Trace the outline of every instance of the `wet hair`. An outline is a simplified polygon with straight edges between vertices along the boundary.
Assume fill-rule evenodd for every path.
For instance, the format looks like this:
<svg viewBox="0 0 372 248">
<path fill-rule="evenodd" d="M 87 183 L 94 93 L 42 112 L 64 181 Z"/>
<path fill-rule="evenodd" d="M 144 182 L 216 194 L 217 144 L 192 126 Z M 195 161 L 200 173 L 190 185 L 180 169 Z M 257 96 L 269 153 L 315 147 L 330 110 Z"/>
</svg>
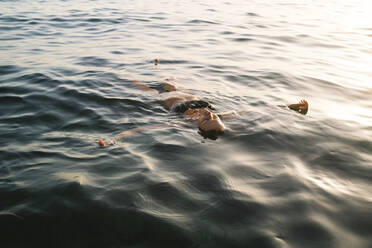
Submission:
<svg viewBox="0 0 372 248">
<path fill-rule="evenodd" d="M 200 128 L 199 129 L 198 133 L 205 139 L 208 139 L 215 140 L 220 136 L 224 134 L 224 131 L 214 130 L 209 131 L 205 131 Z"/>
<path fill-rule="evenodd" d="M 215 110 L 215 108 L 209 103 L 205 101 L 201 100 L 193 100 L 189 101 L 183 102 L 177 105 L 174 109 L 175 112 L 179 113 L 183 113 L 187 110 L 189 109 L 193 109 L 208 108 L 212 110 Z"/>
</svg>

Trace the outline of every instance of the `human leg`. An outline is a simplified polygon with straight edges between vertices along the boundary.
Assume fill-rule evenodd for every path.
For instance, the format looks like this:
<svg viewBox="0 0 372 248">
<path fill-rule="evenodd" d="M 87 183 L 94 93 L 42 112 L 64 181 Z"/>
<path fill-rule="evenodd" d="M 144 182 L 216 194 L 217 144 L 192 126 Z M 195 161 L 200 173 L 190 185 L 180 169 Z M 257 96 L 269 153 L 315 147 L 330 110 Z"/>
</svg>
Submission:
<svg viewBox="0 0 372 248">
<path fill-rule="evenodd" d="M 151 91 L 157 94 L 160 93 L 157 90 L 152 88 L 147 85 L 144 84 L 138 80 L 133 80 L 132 82 L 137 88 L 147 91 Z"/>
</svg>

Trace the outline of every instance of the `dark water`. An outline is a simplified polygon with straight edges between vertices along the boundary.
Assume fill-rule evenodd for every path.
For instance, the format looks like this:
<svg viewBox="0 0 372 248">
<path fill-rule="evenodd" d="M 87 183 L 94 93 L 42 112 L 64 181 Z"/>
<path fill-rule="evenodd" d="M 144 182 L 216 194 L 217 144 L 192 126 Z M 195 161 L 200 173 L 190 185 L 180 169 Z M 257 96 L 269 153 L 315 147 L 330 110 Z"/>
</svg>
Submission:
<svg viewBox="0 0 372 248">
<path fill-rule="evenodd" d="M 86 1 L 41 1 L 21 0 L 17 1 L 0 1 L 0 141 L 0 247 L 372 247 L 372 81 L 372 24 L 369 1 L 257 1 Z M 218 111 L 245 110 L 246 114 L 225 122 L 228 129 L 225 135 L 214 141 L 203 139 L 197 132 L 197 128 L 157 104 L 153 96 L 134 87 L 130 81 L 140 80 L 156 89 L 166 77 L 176 77 L 180 87 L 212 103 Z M 98 137 L 111 138 L 123 131 L 140 126 L 170 122 L 168 127 L 153 129 L 126 139 L 109 148 L 101 149 L 97 146 Z M 311 105 L 307 116 L 275 107 L 279 104 L 294 103 L 303 98 Z M 162 61 L 157 67 L 153 63 L 155 57 Z"/>
</svg>

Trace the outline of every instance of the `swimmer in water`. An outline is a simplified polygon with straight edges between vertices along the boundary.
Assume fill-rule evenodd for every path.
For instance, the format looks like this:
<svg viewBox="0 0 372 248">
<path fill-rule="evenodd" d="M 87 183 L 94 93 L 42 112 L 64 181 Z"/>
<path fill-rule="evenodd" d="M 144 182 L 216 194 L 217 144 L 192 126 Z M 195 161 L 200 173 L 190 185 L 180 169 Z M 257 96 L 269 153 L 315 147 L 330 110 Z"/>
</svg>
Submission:
<svg viewBox="0 0 372 248">
<path fill-rule="evenodd" d="M 175 85 L 171 83 L 172 79 L 166 79 L 162 86 L 163 90 L 167 93 L 160 93 L 158 91 L 138 81 L 133 81 L 133 84 L 139 88 L 146 91 L 150 91 L 156 94 L 163 95 L 166 97 L 162 101 L 166 108 L 172 111 L 182 114 L 186 119 L 197 123 L 199 128 L 199 132 L 204 138 L 217 139 L 218 136 L 224 133 L 225 127 L 221 119 L 230 119 L 240 114 L 235 111 L 224 114 L 216 114 L 211 111 L 215 110 L 210 103 L 199 99 L 193 95 L 177 91 Z M 149 128 L 143 127 L 138 127 L 121 133 L 111 140 L 106 142 L 101 139 L 98 142 L 101 147 L 103 147 L 115 144 L 119 140 L 131 136 Z M 302 99 L 298 104 L 282 105 L 279 107 L 287 107 L 302 114 L 306 114 L 308 110 L 308 102 Z"/>
</svg>

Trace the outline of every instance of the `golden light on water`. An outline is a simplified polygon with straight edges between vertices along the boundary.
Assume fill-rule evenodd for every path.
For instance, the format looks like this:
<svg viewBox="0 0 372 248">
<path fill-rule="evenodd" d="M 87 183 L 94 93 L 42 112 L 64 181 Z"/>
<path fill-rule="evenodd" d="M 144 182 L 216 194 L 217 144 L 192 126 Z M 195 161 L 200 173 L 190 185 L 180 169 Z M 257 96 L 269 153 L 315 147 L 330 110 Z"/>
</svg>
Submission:
<svg viewBox="0 0 372 248">
<path fill-rule="evenodd" d="M 61 173 L 56 173 L 56 177 L 59 178 L 60 178 L 69 182 L 76 182 L 80 184 L 81 185 L 94 185 L 93 181 L 84 173 L 82 172 L 59 172 Z"/>
<path fill-rule="evenodd" d="M 345 25 L 349 25 L 353 27 L 369 27 L 369 26 L 372 22 L 372 17 L 370 13 L 371 13 L 372 9 L 372 2 L 369 0 L 363 0 L 359 3 L 354 5 L 350 8 L 346 8 L 346 10 L 351 9 L 352 13 L 350 15 L 346 15 L 342 20 Z"/>
<path fill-rule="evenodd" d="M 367 184 L 360 182 L 354 182 L 350 180 L 341 179 L 331 174 L 327 174 L 323 171 L 315 170 L 309 170 L 307 166 L 303 165 L 301 161 L 296 158 L 292 158 L 294 167 L 295 170 L 291 171 L 295 176 L 301 178 L 303 182 L 309 183 L 309 188 L 316 188 L 320 189 L 325 192 L 343 197 L 360 198 L 367 201 L 372 202 L 372 197 L 370 194 L 371 186 Z"/>
</svg>

